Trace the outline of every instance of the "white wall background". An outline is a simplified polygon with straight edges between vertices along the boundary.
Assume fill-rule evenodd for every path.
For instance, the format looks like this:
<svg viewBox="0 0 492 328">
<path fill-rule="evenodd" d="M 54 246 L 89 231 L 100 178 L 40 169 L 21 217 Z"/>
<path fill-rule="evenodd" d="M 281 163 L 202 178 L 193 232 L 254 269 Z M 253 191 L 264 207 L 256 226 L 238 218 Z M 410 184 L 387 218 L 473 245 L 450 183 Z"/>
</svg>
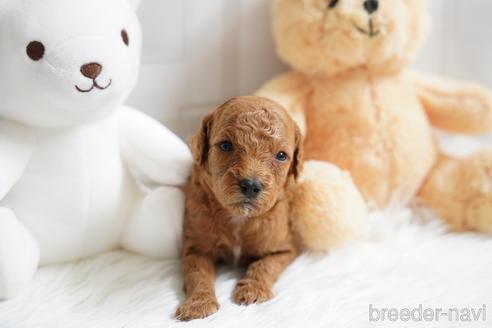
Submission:
<svg viewBox="0 0 492 328">
<path fill-rule="evenodd" d="M 130 104 L 152 115 L 184 137 L 196 128 L 198 119 L 206 112 L 230 97 L 250 93 L 271 77 L 285 69 L 275 56 L 270 30 L 270 0 L 145 0 L 140 12 L 144 33 L 143 67 L 140 82 L 130 100 Z M 477 80 L 492 86 L 492 0 L 431 0 L 434 23 L 433 35 L 415 65 L 420 68 L 453 77 Z"/>
</svg>

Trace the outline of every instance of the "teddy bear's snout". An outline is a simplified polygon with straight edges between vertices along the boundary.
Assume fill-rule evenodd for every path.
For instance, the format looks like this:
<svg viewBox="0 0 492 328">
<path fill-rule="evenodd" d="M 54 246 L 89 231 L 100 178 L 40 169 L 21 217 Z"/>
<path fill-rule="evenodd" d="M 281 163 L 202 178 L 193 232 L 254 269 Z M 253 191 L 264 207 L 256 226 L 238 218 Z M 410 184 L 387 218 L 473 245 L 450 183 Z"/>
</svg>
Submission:
<svg viewBox="0 0 492 328">
<path fill-rule="evenodd" d="M 80 70 L 83 76 L 84 76 L 93 80 L 95 80 L 101 73 L 103 68 L 101 64 L 97 63 L 90 63 L 82 65 Z"/>
</svg>

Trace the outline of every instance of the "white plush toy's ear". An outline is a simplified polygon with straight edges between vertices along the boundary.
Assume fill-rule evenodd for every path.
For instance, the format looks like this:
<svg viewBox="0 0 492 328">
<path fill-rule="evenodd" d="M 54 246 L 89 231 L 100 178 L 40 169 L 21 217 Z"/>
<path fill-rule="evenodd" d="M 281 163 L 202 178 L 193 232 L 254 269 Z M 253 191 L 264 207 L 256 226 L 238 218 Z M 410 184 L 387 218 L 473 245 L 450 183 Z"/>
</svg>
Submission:
<svg viewBox="0 0 492 328">
<path fill-rule="evenodd" d="M 131 7 L 136 11 L 138 10 L 140 6 L 143 1 L 144 0 L 127 0 L 130 4 Z M 0 1 L 4 1 L 2 0 L 0 0 Z"/>
</svg>

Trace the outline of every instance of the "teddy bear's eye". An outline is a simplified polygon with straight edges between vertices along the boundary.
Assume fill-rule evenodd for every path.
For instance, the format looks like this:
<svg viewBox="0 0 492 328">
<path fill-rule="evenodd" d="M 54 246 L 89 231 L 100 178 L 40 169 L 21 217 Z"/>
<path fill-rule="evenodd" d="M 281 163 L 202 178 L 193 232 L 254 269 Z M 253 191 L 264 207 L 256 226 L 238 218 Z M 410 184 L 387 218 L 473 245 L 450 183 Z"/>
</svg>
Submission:
<svg viewBox="0 0 492 328">
<path fill-rule="evenodd" d="M 37 41 L 31 41 L 26 48 L 26 52 L 30 59 L 34 60 L 32 61 L 37 61 L 41 60 L 44 56 L 45 52 L 45 47 L 41 42 Z"/>
<path fill-rule="evenodd" d="M 339 0 L 330 0 L 328 7 L 331 9 L 333 8 L 338 4 Z"/>
<path fill-rule="evenodd" d="M 121 37 L 126 46 L 129 46 L 129 42 L 130 42 L 128 33 L 124 28 L 121 32 Z"/>
</svg>

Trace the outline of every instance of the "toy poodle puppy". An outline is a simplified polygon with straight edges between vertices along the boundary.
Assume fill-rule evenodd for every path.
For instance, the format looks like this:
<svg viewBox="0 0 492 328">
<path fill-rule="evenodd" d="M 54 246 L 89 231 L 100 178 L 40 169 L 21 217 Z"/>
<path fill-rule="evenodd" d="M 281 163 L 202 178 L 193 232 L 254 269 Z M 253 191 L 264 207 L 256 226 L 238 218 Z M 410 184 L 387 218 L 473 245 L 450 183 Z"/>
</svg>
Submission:
<svg viewBox="0 0 492 328">
<path fill-rule="evenodd" d="M 245 305 L 267 301 L 273 297 L 272 287 L 284 270 L 299 254 L 300 248 L 291 231 L 289 218 L 290 200 L 296 186 L 296 180 L 302 168 L 302 138 L 299 128 L 279 104 L 261 97 L 239 97 L 227 102 L 205 118 L 197 135 L 193 138 L 192 147 L 195 162 L 187 201 L 183 232 L 182 261 L 186 300 L 178 309 L 176 315 L 178 319 L 186 321 L 206 317 L 216 312 L 219 307 L 214 290 L 215 266 L 217 262 L 232 263 L 247 266 L 247 271 L 234 290 L 234 302 Z"/>
</svg>

